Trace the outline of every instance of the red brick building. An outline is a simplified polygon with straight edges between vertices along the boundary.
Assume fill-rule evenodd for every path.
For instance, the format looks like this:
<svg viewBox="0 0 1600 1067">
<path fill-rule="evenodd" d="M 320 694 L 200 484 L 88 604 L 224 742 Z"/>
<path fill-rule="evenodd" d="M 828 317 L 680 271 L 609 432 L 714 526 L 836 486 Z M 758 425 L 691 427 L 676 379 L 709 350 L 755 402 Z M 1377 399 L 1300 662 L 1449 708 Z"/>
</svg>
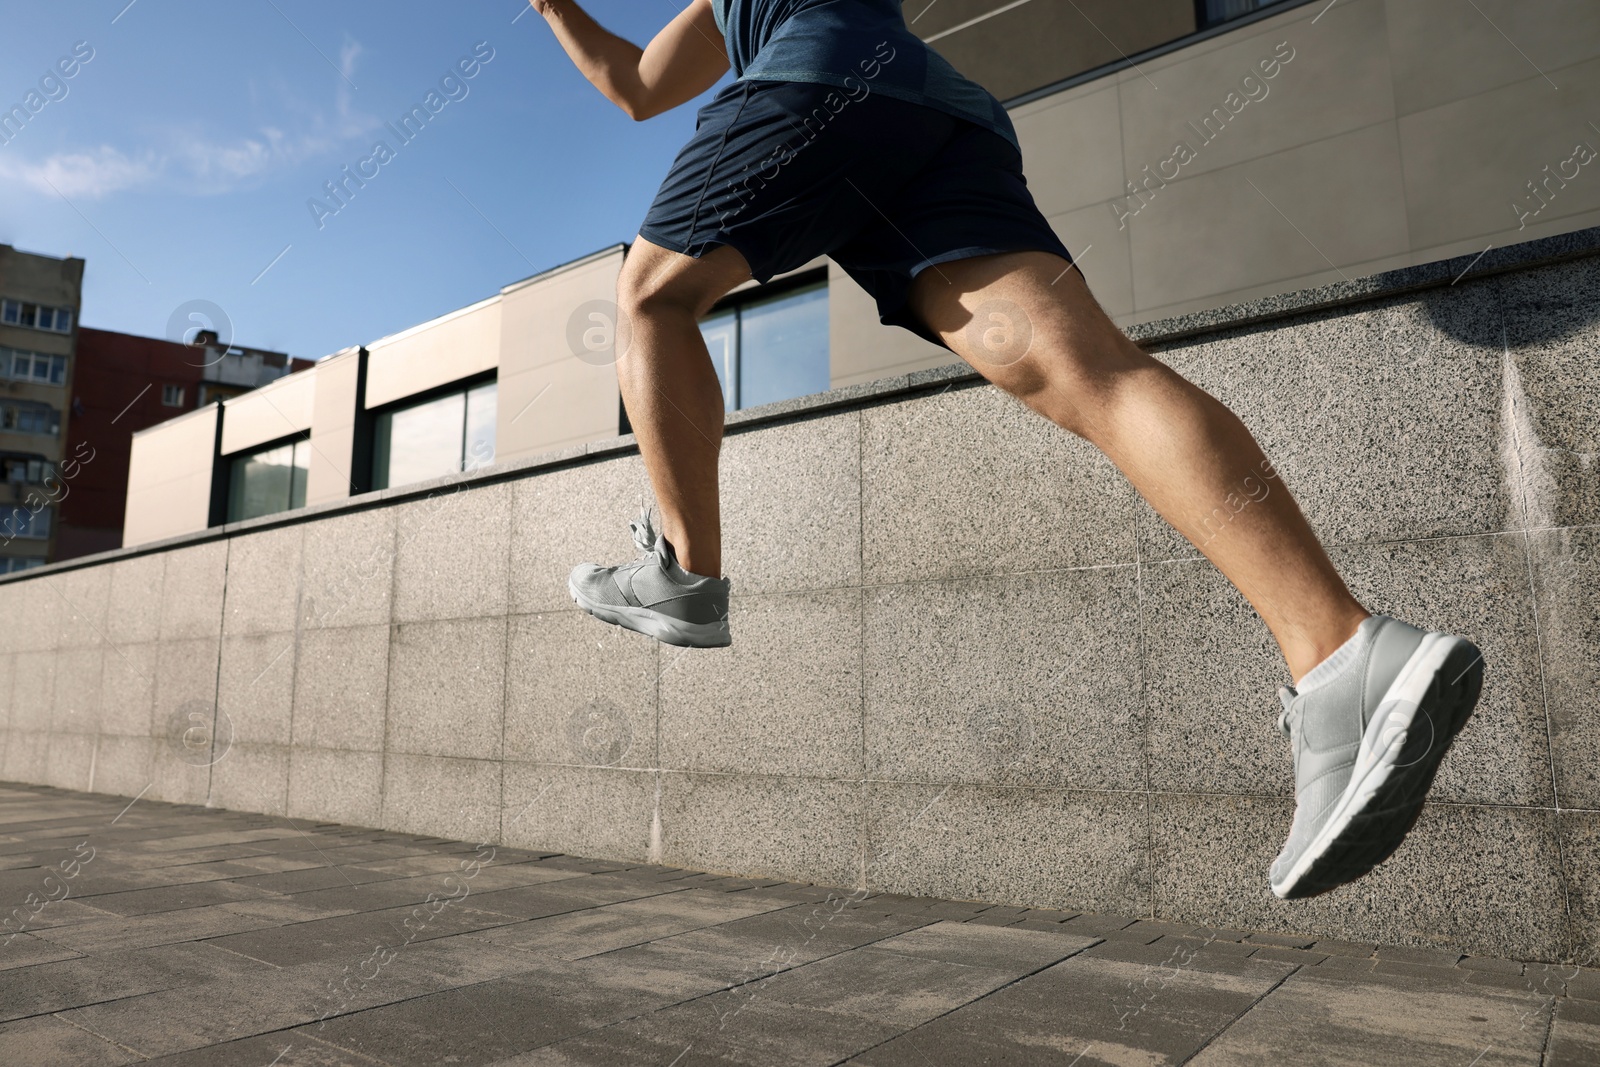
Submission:
<svg viewBox="0 0 1600 1067">
<path fill-rule="evenodd" d="M 250 390 L 285 375 L 313 366 L 312 360 L 289 357 L 282 353 L 220 345 L 215 334 L 202 332 L 189 344 L 80 327 L 71 385 L 70 416 L 63 456 L 88 457 L 66 482 L 70 490 L 61 502 L 54 560 L 66 559 L 121 547 L 132 434 L 180 414 Z"/>
</svg>

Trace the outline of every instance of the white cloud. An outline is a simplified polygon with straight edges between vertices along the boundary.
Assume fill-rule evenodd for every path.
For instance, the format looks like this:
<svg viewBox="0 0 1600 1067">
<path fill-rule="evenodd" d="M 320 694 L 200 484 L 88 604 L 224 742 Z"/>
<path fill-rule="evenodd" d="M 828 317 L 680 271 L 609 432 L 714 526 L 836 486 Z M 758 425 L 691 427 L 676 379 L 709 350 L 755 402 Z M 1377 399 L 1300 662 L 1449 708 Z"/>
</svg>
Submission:
<svg viewBox="0 0 1600 1067">
<path fill-rule="evenodd" d="M 349 122 L 353 117 L 351 95 L 357 61 L 363 50 L 360 43 L 347 36 L 340 52 L 340 69 L 342 77 L 336 86 L 338 113 L 342 121 Z"/>
<path fill-rule="evenodd" d="M 0 178 L 25 185 L 45 194 L 57 192 L 70 199 L 77 198 L 97 199 L 125 189 L 148 184 L 159 172 L 162 164 L 150 156 L 134 159 L 109 146 L 100 146 L 97 150 L 59 153 L 37 164 L 0 157 Z"/>
<path fill-rule="evenodd" d="M 262 126 L 253 136 L 218 140 L 192 124 L 169 125 L 157 144 L 133 155 L 109 145 L 57 153 L 37 162 L 15 157 L 15 148 L 0 156 L 0 184 L 19 184 L 46 194 L 58 191 L 70 199 L 99 199 L 125 190 L 155 186 L 198 195 L 226 193 L 273 171 L 288 168 L 329 153 L 382 127 L 382 120 L 354 109 L 351 86 L 363 46 L 348 37 L 340 51 L 341 76 L 335 84 L 334 115 L 330 118 L 324 109 L 312 110 L 293 133 L 276 126 Z"/>
<path fill-rule="evenodd" d="M 160 155 L 162 175 L 171 183 L 197 194 L 225 193 L 274 170 L 287 168 L 329 152 L 342 142 L 344 136 L 318 123 L 306 131 L 291 134 L 275 127 L 262 127 L 257 136 L 231 141 L 214 141 L 197 129 L 170 130 L 167 145 Z"/>
</svg>

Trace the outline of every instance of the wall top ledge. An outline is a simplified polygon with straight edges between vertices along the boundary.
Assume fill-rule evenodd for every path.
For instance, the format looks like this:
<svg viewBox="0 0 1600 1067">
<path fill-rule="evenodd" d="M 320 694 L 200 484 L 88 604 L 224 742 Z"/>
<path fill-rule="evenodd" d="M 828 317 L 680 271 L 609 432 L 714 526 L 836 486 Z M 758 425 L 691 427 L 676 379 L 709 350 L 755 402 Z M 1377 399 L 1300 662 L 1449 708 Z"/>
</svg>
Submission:
<svg viewBox="0 0 1600 1067">
<path fill-rule="evenodd" d="M 1126 330 L 1130 337 L 1146 346 L 1166 344 L 1206 334 L 1285 319 L 1315 311 L 1343 307 L 1435 288 L 1448 288 L 1460 282 L 1518 270 L 1525 270 L 1600 254 L 1600 227 L 1592 227 L 1507 246 L 1490 248 L 1474 255 L 1464 255 L 1195 312 L 1131 325 Z"/>
<path fill-rule="evenodd" d="M 1130 326 L 1126 332 L 1145 347 L 1156 347 L 1228 330 L 1264 325 L 1308 314 L 1453 285 L 1465 280 L 1600 256 L 1600 226 L 1461 256 Z M 635 437 L 624 435 L 499 463 L 477 470 L 384 490 L 109 551 L 0 576 L 0 585 L 43 578 L 90 566 L 315 520 L 328 516 L 436 496 L 635 451 Z M 960 362 L 728 413 L 724 422 L 730 434 L 805 417 L 923 394 L 940 386 L 983 382 L 980 374 Z"/>
</svg>

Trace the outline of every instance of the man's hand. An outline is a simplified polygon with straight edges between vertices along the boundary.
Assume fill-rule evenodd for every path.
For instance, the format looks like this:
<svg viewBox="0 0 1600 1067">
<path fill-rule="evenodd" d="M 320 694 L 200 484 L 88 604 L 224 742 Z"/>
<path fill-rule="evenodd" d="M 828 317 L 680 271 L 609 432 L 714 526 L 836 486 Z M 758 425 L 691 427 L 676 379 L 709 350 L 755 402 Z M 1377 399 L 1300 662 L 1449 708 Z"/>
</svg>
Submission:
<svg viewBox="0 0 1600 1067">
<path fill-rule="evenodd" d="M 604 95 L 635 120 L 642 120 L 676 107 L 710 88 L 729 68 L 724 39 L 716 26 L 711 0 L 693 0 L 643 50 L 604 29 L 573 0 L 529 0 L 533 7 L 543 16 L 576 66 Z"/>
</svg>

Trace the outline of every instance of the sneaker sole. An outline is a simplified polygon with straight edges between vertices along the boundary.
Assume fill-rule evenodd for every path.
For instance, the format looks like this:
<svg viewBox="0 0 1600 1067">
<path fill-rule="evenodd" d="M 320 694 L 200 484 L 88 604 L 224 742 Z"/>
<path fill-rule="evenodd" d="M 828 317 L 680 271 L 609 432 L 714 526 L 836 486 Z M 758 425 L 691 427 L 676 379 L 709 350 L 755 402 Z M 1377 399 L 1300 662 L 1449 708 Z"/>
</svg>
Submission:
<svg viewBox="0 0 1600 1067">
<path fill-rule="evenodd" d="M 681 647 L 715 648 L 731 646 L 731 632 L 726 623 L 695 624 L 673 619 L 651 609 L 628 606 L 603 605 L 587 600 L 569 580 L 568 588 L 573 601 L 590 614 L 600 619 L 649 636 L 663 643 Z"/>
<path fill-rule="evenodd" d="M 1391 685 L 1363 737 L 1351 779 L 1328 820 L 1283 881 L 1272 883 L 1273 892 L 1282 899 L 1302 899 L 1317 896 L 1363 876 L 1394 853 L 1415 823 L 1441 761 L 1474 708 L 1482 689 L 1483 655 L 1469 640 L 1430 632 Z M 1413 729 L 1420 712 L 1427 729 Z"/>
</svg>

